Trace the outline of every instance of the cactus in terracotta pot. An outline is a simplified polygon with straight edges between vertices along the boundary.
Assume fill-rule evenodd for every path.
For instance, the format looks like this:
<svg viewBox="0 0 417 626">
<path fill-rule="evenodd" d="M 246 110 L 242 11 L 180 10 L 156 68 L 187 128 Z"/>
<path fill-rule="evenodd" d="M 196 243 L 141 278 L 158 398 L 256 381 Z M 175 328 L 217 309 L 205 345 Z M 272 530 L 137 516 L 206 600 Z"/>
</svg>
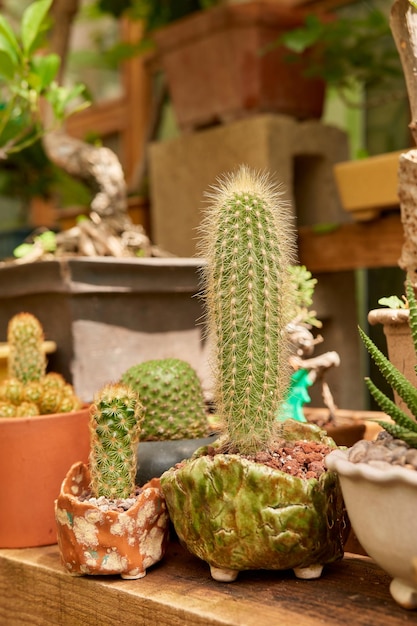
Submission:
<svg viewBox="0 0 417 626">
<path fill-rule="evenodd" d="M 289 268 L 293 258 L 293 232 L 287 203 L 283 201 L 281 192 L 265 174 L 257 174 L 244 166 L 222 180 L 210 196 L 211 204 L 202 227 L 202 253 L 208 259 L 204 276 L 208 325 L 214 341 L 215 395 L 216 409 L 226 429 L 222 437 L 212 446 L 198 450 L 192 458 L 163 473 L 161 480 L 170 515 L 178 535 L 191 552 L 208 562 L 214 579 L 233 581 L 240 570 L 261 568 L 278 569 L 293 568 L 300 577 L 319 577 L 323 564 L 342 557 L 343 504 L 336 476 L 327 471 L 310 472 L 308 455 L 316 453 L 318 458 L 336 444 L 318 427 L 289 420 L 278 425 L 275 414 L 286 395 L 290 379 L 288 335 L 285 330 L 294 307 Z M 287 453 L 291 458 L 291 452 L 302 461 L 292 476 L 285 469 Z"/>
<path fill-rule="evenodd" d="M 96 393 L 90 415 L 91 448 L 88 467 L 82 463 L 77 463 L 72 466 L 63 482 L 55 506 L 59 545 L 63 564 L 71 574 L 119 574 L 124 578 L 140 578 L 145 576 L 147 568 L 163 557 L 168 539 L 168 516 L 164 499 L 158 478 L 153 479 L 140 488 L 135 486 L 136 466 L 136 448 L 139 439 L 143 410 L 138 394 L 127 385 L 117 383 L 107 385 Z"/>
<path fill-rule="evenodd" d="M 82 405 L 74 390 L 73 386 L 67 383 L 60 373 L 52 372 L 46 373 L 47 360 L 43 345 L 44 341 L 44 331 L 38 319 L 31 313 L 22 312 L 15 315 L 9 321 L 7 333 L 7 340 L 9 351 L 7 364 L 9 376 L 0 383 L 0 417 L 21 417 L 70 412 L 81 409 Z"/>
</svg>

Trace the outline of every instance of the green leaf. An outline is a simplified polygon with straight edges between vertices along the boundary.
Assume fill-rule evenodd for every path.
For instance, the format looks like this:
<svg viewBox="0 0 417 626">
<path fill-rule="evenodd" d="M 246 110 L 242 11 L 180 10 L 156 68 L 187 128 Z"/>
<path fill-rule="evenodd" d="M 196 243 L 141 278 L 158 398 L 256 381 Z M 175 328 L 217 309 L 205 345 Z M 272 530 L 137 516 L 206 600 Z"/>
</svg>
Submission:
<svg viewBox="0 0 417 626">
<path fill-rule="evenodd" d="M 290 51 L 297 53 L 301 53 L 315 44 L 320 40 L 323 32 L 323 27 L 319 19 L 313 15 L 308 15 L 305 21 L 305 26 L 293 30 L 283 34 L 280 40 Z"/>
<path fill-rule="evenodd" d="M 33 51 L 34 45 L 42 28 L 45 19 L 52 4 L 52 0 L 38 0 L 28 6 L 24 12 L 22 17 L 21 30 L 21 36 L 23 47 L 26 53 L 29 54 Z"/>
<path fill-rule="evenodd" d="M 392 309 L 402 309 L 406 308 L 406 306 L 405 302 L 396 296 L 392 296 L 388 297 L 384 297 L 379 299 L 378 302 L 381 306 L 385 306 Z"/>
<path fill-rule="evenodd" d="M 26 256 L 31 252 L 33 248 L 33 244 L 26 243 L 22 243 L 13 250 L 13 255 L 17 258 L 22 258 Z"/>
<path fill-rule="evenodd" d="M 7 21 L 4 17 L 0 15 L 0 48 L 9 54 L 10 58 L 16 63 L 18 63 L 21 53 L 20 47 L 16 36 L 11 27 Z"/>
<path fill-rule="evenodd" d="M 47 230 L 35 238 L 35 241 L 40 243 L 45 251 L 50 252 L 54 252 L 56 249 L 56 234 L 52 231 Z"/>
<path fill-rule="evenodd" d="M 1 49 L 1 43 L 0 46 L 0 79 L 2 78 L 8 80 L 12 80 L 15 73 L 16 65 L 11 58 L 5 51 Z"/>
<path fill-rule="evenodd" d="M 60 57 L 55 54 L 50 54 L 46 56 L 40 56 L 32 58 L 32 66 L 35 73 L 38 76 L 39 88 L 40 92 L 48 87 L 56 77 L 60 64 Z"/>
</svg>

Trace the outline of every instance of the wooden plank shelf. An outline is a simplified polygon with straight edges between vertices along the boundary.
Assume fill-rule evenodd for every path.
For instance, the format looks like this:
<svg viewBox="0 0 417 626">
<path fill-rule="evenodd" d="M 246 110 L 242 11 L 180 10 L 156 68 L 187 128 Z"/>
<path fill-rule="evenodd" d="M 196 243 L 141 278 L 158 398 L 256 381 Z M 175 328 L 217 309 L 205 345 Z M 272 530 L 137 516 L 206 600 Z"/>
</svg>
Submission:
<svg viewBox="0 0 417 626">
<path fill-rule="evenodd" d="M 341 224 L 325 232 L 321 232 L 317 227 L 301 227 L 298 232 L 298 251 L 300 263 L 305 264 L 312 273 L 335 272 L 365 268 L 392 267 L 397 266 L 404 240 L 403 230 L 399 209 L 397 212 L 387 213 L 372 221 Z"/>
<path fill-rule="evenodd" d="M 166 555 L 162 561 L 151 568 L 143 579 L 130 581 L 115 577 L 71 577 L 61 566 L 57 545 L 40 548 L 0 550 L 0 624 L 10 626 L 215 626 L 272 626 L 278 624 L 285 626 L 393 626 L 416 623 L 416 613 L 407 611 L 396 605 L 389 593 L 390 578 L 370 558 L 346 553 L 344 560 L 326 566 L 320 579 L 307 581 L 296 579 L 291 571 L 279 572 L 253 571 L 240 573 L 237 582 L 229 584 L 211 580 L 207 564 L 192 556 L 175 541 L 171 541 Z"/>
</svg>

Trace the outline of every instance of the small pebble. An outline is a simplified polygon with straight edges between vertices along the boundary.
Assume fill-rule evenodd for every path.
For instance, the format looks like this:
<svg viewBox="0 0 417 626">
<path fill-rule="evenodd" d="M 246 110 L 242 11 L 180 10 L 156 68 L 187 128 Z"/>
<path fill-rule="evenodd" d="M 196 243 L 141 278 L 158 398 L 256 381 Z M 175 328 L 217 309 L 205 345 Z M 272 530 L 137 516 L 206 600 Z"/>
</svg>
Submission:
<svg viewBox="0 0 417 626">
<path fill-rule="evenodd" d="M 354 463 L 367 463 L 374 467 L 382 469 L 387 469 L 391 464 L 417 470 L 417 449 L 411 448 L 403 441 L 395 438 L 385 431 L 381 431 L 378 435 L 377 439 L 373 441 L 361 440 L 355 443 L 348 451 L 348 459 Z"/>
</svg>

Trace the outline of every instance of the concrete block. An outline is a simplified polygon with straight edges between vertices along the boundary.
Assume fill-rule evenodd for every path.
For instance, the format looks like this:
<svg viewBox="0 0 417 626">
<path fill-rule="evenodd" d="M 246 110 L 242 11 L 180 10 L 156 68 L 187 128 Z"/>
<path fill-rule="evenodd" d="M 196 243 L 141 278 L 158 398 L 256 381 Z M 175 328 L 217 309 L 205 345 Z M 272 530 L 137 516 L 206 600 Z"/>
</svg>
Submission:
<svg viewBox="0 0 417 626">
<path fill-rule="evenodd" d="M 155 244 L 177 256 L 193 256 L 196 252 L 197 229 L 201 221 L 205 193 L 220 175 L 235 169 L 241 164 L 246 164 L 257 170 L 267 170 L 283 184 L 298 225 L 309 225 L 321 222 L 339 222 L 349 219 L 341 206 L 333 176 L 333 164 L 348 159 L 347 137 L 343 131 L 316 121 L 299 122 L 288 116 L 266 114 L 252 117 L 190 134 L 185 134 L 172 140 L 152 143 L 149 150 L 152 237 Z"/>
</svg>

